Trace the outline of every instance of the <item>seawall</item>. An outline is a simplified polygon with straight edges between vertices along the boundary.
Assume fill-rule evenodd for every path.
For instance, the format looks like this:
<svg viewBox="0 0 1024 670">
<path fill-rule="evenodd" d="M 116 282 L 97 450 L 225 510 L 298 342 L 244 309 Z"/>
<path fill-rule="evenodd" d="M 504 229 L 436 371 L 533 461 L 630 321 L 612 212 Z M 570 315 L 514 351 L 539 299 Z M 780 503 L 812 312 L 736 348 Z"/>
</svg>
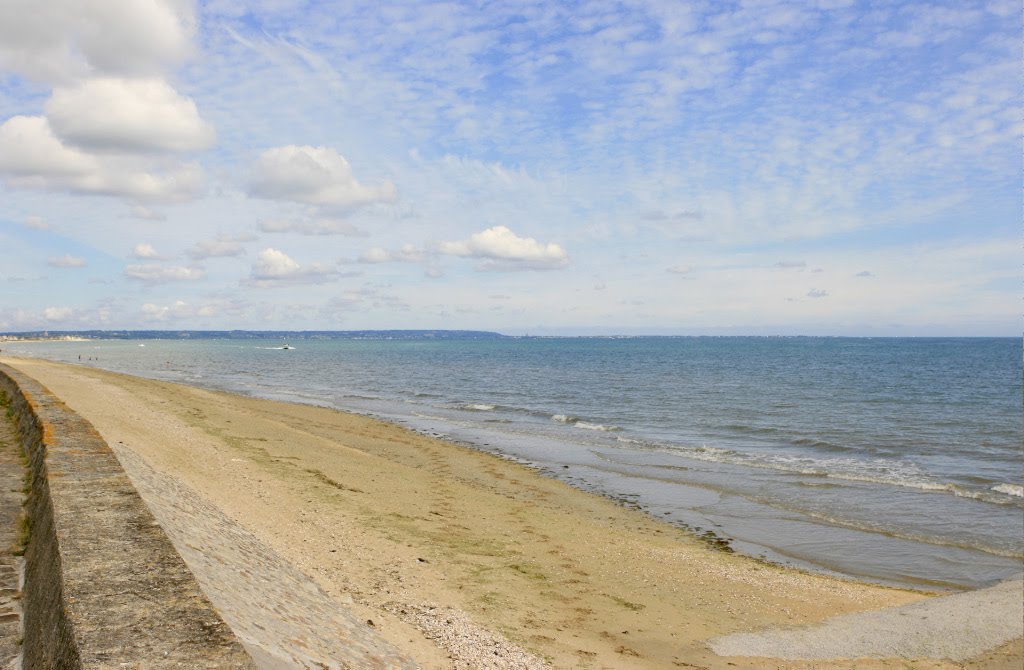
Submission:
<svg viewBox="0 0 1024 670">
<path fill-rule="evenodd" d="M 256 668 L 249 656 L 200 589 L 193 576 L 133 486 L 112 451 L 93 427 L 31 378 L 0 363 L 0 388 L 8 400 L 28 462 L 30 482 L 26 511 L 31 531 L 24 557 L 23 616 L 23 655 L 25 668 Z"/>
</svg>

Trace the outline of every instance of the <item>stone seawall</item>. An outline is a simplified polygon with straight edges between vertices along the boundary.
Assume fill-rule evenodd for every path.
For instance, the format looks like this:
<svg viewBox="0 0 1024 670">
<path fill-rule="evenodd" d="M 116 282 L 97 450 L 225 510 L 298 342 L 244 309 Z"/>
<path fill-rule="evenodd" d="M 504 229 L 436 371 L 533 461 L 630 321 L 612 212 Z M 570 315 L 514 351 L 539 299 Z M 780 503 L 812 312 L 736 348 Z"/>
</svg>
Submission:
<svg viewBox="0 0 1024 670">
<path fill-rule="evenodd" d="M 26 508 L 31 532 L 26 551 L 23 596 L 23 655 L 25 668 L 256 668 L 252 661 L 200 589 L 196 581 L 132 485 L 112 451 L 92 426 L 32 379 L 0 363 L 0 389 L 7 395 L 29 463 L 31 485 Z"/>
</svg>

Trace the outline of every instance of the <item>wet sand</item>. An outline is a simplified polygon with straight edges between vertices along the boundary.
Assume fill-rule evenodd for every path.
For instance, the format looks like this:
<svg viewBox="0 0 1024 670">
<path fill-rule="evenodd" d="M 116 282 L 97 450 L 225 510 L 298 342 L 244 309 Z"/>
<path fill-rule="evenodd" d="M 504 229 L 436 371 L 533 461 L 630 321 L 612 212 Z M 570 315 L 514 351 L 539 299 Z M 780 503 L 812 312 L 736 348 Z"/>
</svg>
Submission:
<svg viewBox="0 0 1024 670">
<path fill-rule="evenodd" d="M 673 526 L 540 475 L 523 466 L 368 418 L 327 409 L 250 398 L 57 363 L 7 357 L 4 361 L 40 381 L 95 426 L 111 446 L 215 605 L 267 668 L 311 661 L 367 667 L 352 654 L 353 644 L 371 655 L 378 649 L 426 668 L 676 668 L 906 668 L 903 659 L 820 661 L 717 656 L 708 645 L 713 638 L 775 627 L 816 625 L 834 616 L 909 604 L 926 598 L 923 594 L 802 573 L 715 550 Z M 993 668 L 1021 666 L 1021 644 L 1012 642 L 963 662 L 921 658 L 913 668 Z"/>
</svg>

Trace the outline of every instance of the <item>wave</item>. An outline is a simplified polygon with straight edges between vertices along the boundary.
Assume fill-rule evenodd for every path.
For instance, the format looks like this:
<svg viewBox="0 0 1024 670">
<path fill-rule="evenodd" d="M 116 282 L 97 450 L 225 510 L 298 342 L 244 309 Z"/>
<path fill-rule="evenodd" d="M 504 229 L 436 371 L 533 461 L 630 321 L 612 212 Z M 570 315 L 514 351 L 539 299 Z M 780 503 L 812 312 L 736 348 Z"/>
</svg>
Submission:
<svg viewBox="0 0 1024 670">
<path fill-rule="evenodd" d="M 612 425 L 607 425 L 591 423 L 577 420 L 573 425 L 577 428 L 605 432 L 615 432 L 623 430 L 621 427 Z"/>
<path fill-rule="evenodd" d="M 980 551 L 992 555 L 1016 559 L 1024 558 L 1024 553 L 1015 550 L 996 547 L 978 542 L 971 542 L 959 541 L 903 530 L 898 530 L 877 525 L 834 516 L 829 514 L 811 510 L 801 509 L 795 509 L 797 511 L 819 520 L 836 526 L 875 533 L 890 537 L 918 542 L 935 546 L 951 547 L 957 549 Z"/>
<path fill-rule="evenodd" d="M 802 447 L 810 447 L 817 450 L 837 452 L 855 452 L 859 449 L 838 444 L 824 440 L 812 438 L 798 438 L 790 441 L 791 444 Z"/>
<path fill-rule="evenodd" d="M 1024 493 L 1011 491 L 1023 489 L 1012 485 L 999 485 L 987 490 L 972 490 L 953 483 L 922 480 L 906 480 L 841 473 L 829 473 L 824 476 L 834 479 L 891 485 L 931 492 L 941 492 L 950 493 L 958 497 L 972 499 L 995 504 L 1007 504 L 1011 502 L 1004 497 L 993 495 L 991 491 L 1007 494 L 1013 496 L 1024 497 Z"/>
<path fill-rule="evenodd" d="M 584 421 L 574 416 L 559 414 L 551 416 L 551 420 L 560 423 L 570 425 L 577 428 L 602 432 L 616 432 L 624 430 L 619 426 L 596 423 Z"/>
<path fill-rule="evenodd" d="M 1024 486 L 1020 485 L 1004 483 L 992 487 L 991 490 L 997 492 L 1016 497 L 1024 497 Z"/>
<path fill-rule="evenodd" d="M 348 393 L 344 394 L 340 394 L 334 397 L 343 400 L 358 400 L 379 401 L 385 399 L 380 396 L 365 395 L 353 393 Z"/>
<path fill-rule="evenodd" d="M 761 434 L 772 434 L 780 432 L 779 429 L 769 426 L 754 426 L 746 424 L 733 423 L 721 426 L 721 429 L 746 433 Z"/>
<path fill-rule="evenodd" d="M 491 411 L 495 409 L 495 405 L 479 403 L 471 403 L 460 406 L 463 409 L 475 411 Z"/>
<path fill-rule="evenodd" d="M 909 488 L 927 492 L 947 493 L 960 497 L 1000 505 L 1017 504 L 1014 498 L 1024 497 L 1024 487 L 1012 484 L 1000 484 L 987 489 L 969 488 L 953 483 L 933 480 L 915 464 L 908 461 L 893 461 L 886 459 L 865 460 L 850 458 L 816 458 L 778 454 L 756 454 L 704 445 L 700 447 L 688 447 L 651 442 L 620 436 L 616 440 L 635 449 L 659 452 L 701 461 L 773 470 L 790 474 L 820 477 L 835 482 L 857 482 Z"/>
</svg>

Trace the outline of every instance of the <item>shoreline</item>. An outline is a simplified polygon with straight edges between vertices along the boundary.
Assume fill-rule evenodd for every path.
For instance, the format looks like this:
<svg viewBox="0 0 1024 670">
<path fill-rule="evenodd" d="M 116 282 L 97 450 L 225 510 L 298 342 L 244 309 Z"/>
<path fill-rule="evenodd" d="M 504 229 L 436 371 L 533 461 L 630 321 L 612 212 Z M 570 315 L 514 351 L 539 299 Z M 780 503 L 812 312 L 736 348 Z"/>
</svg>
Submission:
<svg viewBox="0 0 1024 670">
<path fill-rule="evenodd" d="M 330 343 L 284 354 L 246 343 L 187 343 L 139 348 L 132 342 L 97 342 L 93 352 L 73 343 L 16 347 L 17 353 L 73 363 L 78 352 L 84 364 L 160 380 L 173 381 L 257 397 L 335 407 L 384 420 L 486 451 L 510 454 L 577 488 L 635 502 L 659 519 L 732 538 L 736 550 L 785 565 L 882 584 L 943 591 L 983 588 L 1018 574 L 1023 549 L 1016 534 L 1024 501 L 1000 493 L 998 501 L 959 495 L 948 482 L 973 481 L 971 473 L 990 476 L 994 466 L 965 455 L 962 477 L 933 464 L 932 447 L 911 448 L 907 459 L 896 459 L 891 448 L 905 431 L 887 432 L 886 416 L 871 405 L 860 407 L 863 432 L 834 435 L 811 419 L 798 431 L 764 442 L 728 432 L 761 424 L 745 415 L 750 406 L 742 391 L 721 413 L 707 406 L 705 393 L 681 390 L 683 401 L 655 382 L 667 400 L 628 395 L 620 410 L 608 397 L 592 401 L 574 393 L 559 398 L 533 366 L 523 366 L 522 387 L 486 384 L 486 368 L 467 369 L 465 375 L 448 382 L 436 363 L 440 355 L 468 364 L 491 348 L 431 346 L 422 356 L 419 347 Z M 557 366 L 580 355 L 585 379 L 602 360 L 588 348 L 555 349 Z M 500 358 L 545 356 L 546 347 L 502 349 Z M 705 410 L 726 433 L 696 434 L 690 429 L 704 421 Z M 795 428 L 801 420 L 788 402 L 780 415 L 781 428 Z M 815 435 L 826 446 L 788 447 L 792 436 Z M 865 453 L 835 455 L 830 449 L 845 441 Z M 804 400 L 827 413 L 833 405 L 812 394 Z M 691 404 L 695 411 L 670 418 L 664 409 Z M 915 415 L 934 411 L 910 402 Z M 401 364 L 385 373 L 387 360 Z M 1017 470 L 1015 455 L 1008 471 Z M 674 348 L 660 355 L 678 355 Z"/>
<path fill-rule="evenodd" d="M 778 548 L 750 541 L 737 540 L 724 533 L 717 533 L 709 527 L 717 524 L 688 509 L 687 522 L 678 519 L 672 520 L 656 515 L 652 509 L 637 502 L 637 494 L 612 492 L 585 480 L 573 481 L 574 477 L 565 478 L 557 470 L 558 462 L 539 462 L 471 438 L 456 437 L 423 420 L 418 422 L 398 415 L 388 415 L 377 410 L 340 406 L 329 401 L 296 392 L 274 391 L 260 392 L 232 384 L 212 384 L 189 378 L 151 376 L 117 371 L 70 361 L 63 364 L 155 381 L 182 385 L 247 398 L 325 409 L 367 418 L 432 439 L 500 458 L 529 469 L 540 476 L 561 482 L 587 495 L 595 495 L 623 507 L 637 510 L 656 522 L 671 525 L 717 551 L 731 552 L 736 551 L 747 558 L 784 569 L 858 583 L 898 589 L 928 595 L 936 595 L 970 591 L 986 587 L 955 584 L 937 580 L 887 578 L 864 573 L 850 572 L 802 557 L 789 554 Z M 687 484 L 690 488 L 721 493 L 718 489 L 704 487 L 697 484 Z M 23 357 L 28 359 L 61 363 L 56 361 Z"/>
<path fill-rule="evenodd" d="M 428 667 L 461 667 L 438 641 L 448 626 L 495 632 L 558 667 L 667 667 L 688 663 L 706 667 L 783 667 L 760 659 L 715 656 L 706 645 L 714 637 L 768 627 L 817 624 L 832 616 L 922 601 L 920 593 L 805 573 L 714 550 L 675 527 L 571 486 L 494 453 L 431 438 L 379 419 L 311 405 L 287 403 L 114 373 L 95 368 L 19 358 L 4 361 L 40 381 L 94 425 L 122 459 L 180 482 L 311 579 L 340 605 L 375 623 L 375 630 Z M 449 613 L 433 634 L 426 620 L 426 602 Z M 881 659 L 866 662 L 835 662 L 834 667 L 902 667 Z M 917 667 L 965 667 L 936 660 Z M 1002 655 L 1018 660 L 1013 644 Z M 789 660 L 784 667 L 816 667 Z"/>
</svg>

